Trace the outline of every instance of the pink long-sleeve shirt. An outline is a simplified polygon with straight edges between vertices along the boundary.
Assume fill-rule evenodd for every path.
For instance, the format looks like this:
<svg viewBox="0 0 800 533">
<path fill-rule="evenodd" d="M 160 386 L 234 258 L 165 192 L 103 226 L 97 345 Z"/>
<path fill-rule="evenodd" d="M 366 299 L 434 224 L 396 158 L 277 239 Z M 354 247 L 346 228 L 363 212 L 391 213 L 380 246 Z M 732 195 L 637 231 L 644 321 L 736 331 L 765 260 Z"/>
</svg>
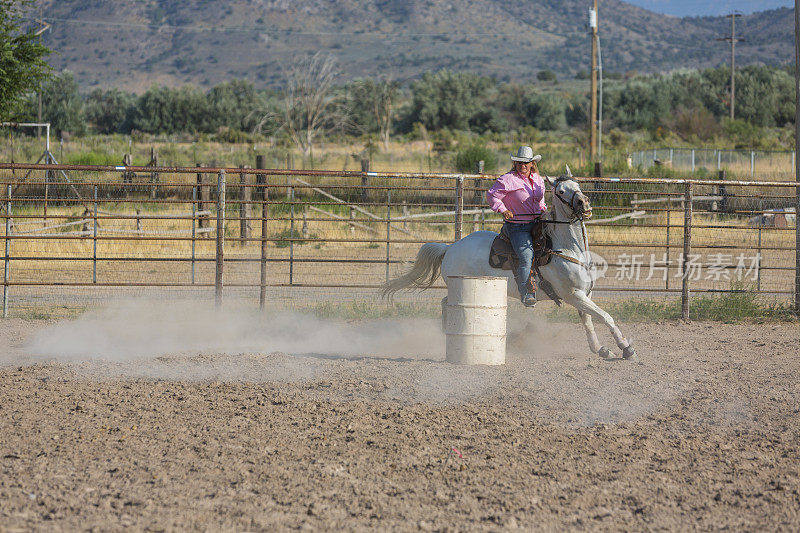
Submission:
<svg viewBox="0 0 800 533">
<path fill-rule="evenodd" d="M 513 171 L 499 177 L 493 185 L 487 192 L 487 200 L 492 210 L 502 214 L 509 209 L 515 215 L 511 221 L 519 223 L 531 221 L 538 217 L 529 214 L 540 215 L 547 209 L 544 199 L 545 186 L 543 178 L 537 173 L 532 173 L 530 178 L 526 178 Z M 527 215 L 519 215 L 523 213 Z"/>
</svg>

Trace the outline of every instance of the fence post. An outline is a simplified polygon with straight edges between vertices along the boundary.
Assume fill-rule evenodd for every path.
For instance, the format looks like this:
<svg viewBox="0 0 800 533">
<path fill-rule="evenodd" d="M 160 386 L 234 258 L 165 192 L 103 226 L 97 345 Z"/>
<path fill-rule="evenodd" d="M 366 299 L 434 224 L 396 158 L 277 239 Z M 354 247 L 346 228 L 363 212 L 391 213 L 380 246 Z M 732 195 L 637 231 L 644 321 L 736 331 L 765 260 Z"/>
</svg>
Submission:
<svg viewBox="0 0 800 533">
<path fill-rule="evenodd" d="M 695 149 L 692 149 L 691 152 L 691 171 L 694 172 L 695 170 Z"/>
<path fill-rule="evenodd" d="M 456 178 L 456 202 L 455 225 L 455 241 L 461 240 L 462 236 L 463 210 L 463 198 L 464 178 L 462 174 Z"/>
<path fill-rule="evenodd" d="M 198 227 L 203 228 L 207 228 L 209 225 L 209 216 L 202 213 L 205 209 L 206 204 L 210 199 L 210 192 L 206 186 L 205 188 L 205 174 L 201 172 L 196 174 L 197 185 L 199 196 L 199 200 L 197 203 L 198 211 L 200 211 L 198 222 Z M 199 169 L 202 165 L 198 163 L 196 165 Z"/>
<path fill-rule="evenodd" d="M 361 159 L 361 169 L 362 173 L 361 182 L 362 189 L 361 194 L 361 199 L 362 203 L 366 203 L 368 199 L 368 189 L 367 189 L 369 182 L 368 174 L 370 170 L 370 163 L 369 159 Z"/>
<path fill-rule="evenodd" d="M 7 187 L 6 218 L 5 233 L 5 248 L 4 271 L 3 300 L 3 318 L 7 318 L 8 314 L 8 283 L 10 275 L 10 259 L 11 243 L 9 238 L 11 229 L 11 205 L 12 187 L 9 183 Z"/>
<path fill-rule="evenodd" d="M 387 213 L 386 236 L 386 281 L 389 282 L 390 247 L 391 235 L 390 233 L 391 225 L 391 189 L 387 188 Z"/>
<path fill-rule="evenodd" d="M 216 237 L 216 260 L 215 283 L 215 303 L 217 310 L 221 307 L 223 295 L 223 279 L 224 257 L 224 241 L 226 181 L 225 170 L 220 170 L 218 175 L 216 216 L 217 220 Z"/>
<path fill-rule="evenodd" d="M 294 165 L 293 158 L 293 153 L 289 152 L 286 157 L 286 170 L 293 170 Z M 286 182 L 286 200 L 290 200 L 292 193 L 289 188 L 290 184 L 290 179 L 291 181 L 290 175 L 287 174 L 285 178 Z"/>
<path fill-rule="evenodd" d="M 157 172 L 152 172 L 150 176 L 151 186 L 151 198 L 154 199 L 157 197 L 157 191 L 159 180 L 159 176 Z M 158 167 L 158 157 L 155 151 L 154 147 L 151 146 L 151 158 L 150 162 L 148 166 Z"/>
<path fill-rule="evenodd" d="M 751 177 L 754 177 L 754 151 L 751 151 Z"/>
<path fill-rule="evenodd" d="M 800 149 L 800 116 L 800 100 L 797 96 L 800 92 L 800 40 L 796 36 L 795 41 L 795 91 L 796 95 L 795 100 L 795 148 L 793 152 L 793 169 L 795 173 L 795 257 L 796 262 L 795 267 L 795 285 L 794 290 L 795 301 L 794 303 L 796 316 L 800 317 L 800 157 L 796 157 Z M 795 9 L 795 36 L 800 32 L 800 9 Z"/>
<path fill-rule="evenodd" d="M 757 258 L 757 292 L 761 292 L 761 260 L 763 256 L 762 253 L 762 231 L 764 219 L 764 215 L 762 214 L 759 219 L 758 228 L 758 233 Z M 762 211 L 763 214 L 763 208 Z"/>
<path fill-rule="evenodd" d="M 260 276 L 259 308 L 263 311 L 265 307 L 266 286 L 267 242 L 268 229 L 267 218 L 269 213 L 266 201 L 268 200 L 268 190 L 264 187 L 260 187 L 260 194 L 257 189 L 257 199 L 261 201 L 262 206 L 261 217 L 261 253 Z"/>
<path fill-rule="evenodd" d="M 98 186 L 94 185 L 94 201 L 93 224 L 93 283 L 97 284 L 97 228 L 98 206 Z"/>
<path fill-rule="evenodd" d="M 670 278 L 669 271 L 671 263 L 670 258 L 670 238 L 671 216 L 671 209 L 672 199 L 670 196 L 666 204 L 666 242 L 665 265 L 666 272 L 665 279 L 665 290 L 669 291 L 669 282 Z"/>
<path fill-rule="evenodd" d="M 289 250 L 290 254 L 289 261 L 289 285 L 293 285 L 293 260 L 294 236 L 295 214 L 295 191 L 294 187 L 290 187 L 290 217 Z"/>
<path fill-rule="evenodd" d="M 191 283 L 195 285 L 195 276 L 196 244 L 196 230 L 197 210 L 197 206 L 196 202 L 197 198 L 197 186 L 192 186 L 192 223 L 191 233 L 192 237 L 191 244 Z"/>
<path fill-rule="evenodd" d="M 246 246 L 247 242 L 251 235 L 251 225 L 250 221 L 251 213 L 251 189 L 247 185 L 246 173 L 240 172 L 240 207 L 239 211 L 240 221 L 240 241 L 242 246 Z M 244 166 L 240 164 L 240 169 L 244 169 Z"/>
<path fill-rule="evenodd" d="M 256 174 L 256 198 L 263 201 L 265 194 L 266 174 Z M 265 169 L 265 156 L 261 155 L 256 155 L 256 169 Z"/>
<path fill-rule="evenodd" d="M 475 205 L 479 205 L 483 204 L 480 191 L 481 178 L 474 178 L 474 185 L 473 202 Z M 483 160 L 477 161 L 476 170 L 476 174 L 484 174 L 485 163 Z"/>
<path fill-rule="evenodd" d="M 692 203 L 693 199 L 692 182 L 688 180 L 685 184 L 684 207 L 684 231 L 683 254 L 681 259 L 682 283 L 682 294 L 681 299 L 683 320 L 689 320 L 690 298 L 690 293 L 689 280 L 687 266 L 691 252 Z"/>
</svg>

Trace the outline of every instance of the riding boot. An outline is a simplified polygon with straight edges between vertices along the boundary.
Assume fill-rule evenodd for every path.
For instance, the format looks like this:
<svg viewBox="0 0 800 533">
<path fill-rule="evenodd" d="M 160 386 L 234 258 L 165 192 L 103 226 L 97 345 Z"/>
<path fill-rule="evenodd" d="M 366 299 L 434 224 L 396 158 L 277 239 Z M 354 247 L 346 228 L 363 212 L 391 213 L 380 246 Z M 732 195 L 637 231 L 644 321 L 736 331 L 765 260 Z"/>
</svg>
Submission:
<svg viewBox="0 0 800 533">
<path fill-rule="evenodd" d="M 527 284 L 527 292 L 522 299 L 523 305 L 527 307 L 533 307 L 536 303 L 536 287 L 535 280 L 533 272 L 531 272 Z"/>
</svg>

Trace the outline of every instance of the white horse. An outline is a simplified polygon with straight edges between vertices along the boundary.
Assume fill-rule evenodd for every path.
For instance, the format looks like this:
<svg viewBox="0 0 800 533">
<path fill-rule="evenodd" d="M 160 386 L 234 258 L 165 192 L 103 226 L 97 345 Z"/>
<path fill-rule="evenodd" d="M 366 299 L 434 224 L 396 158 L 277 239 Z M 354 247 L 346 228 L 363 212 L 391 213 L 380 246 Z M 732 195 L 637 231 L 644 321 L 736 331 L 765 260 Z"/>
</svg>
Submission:
<svg viewBox="0 0 800 533">
<path fill-rule="evenodd" d="M 594 281 L 592 260 L 589 253 L 584 219 L 591 216 L 592 210 L 589 200 L 581 190 L 567 166 L 567 173 L 555 179 L 546 176 L 547 182 L 551 185 L 553 201 L 550 215 L 546 217 L 545 234 L 552 238 L 552 247 L 556 252 L 549 263 L 538 268 L 542 277 L 550 283 L 558 297 L 577 309 L 585 329 L 591 351 L 604 358 L 612 356 L 611 351 L 600 343 L 593 325 L 593 317 L 607 326 L 625 359 L 637 358 L 631 342 L 623 336 L 612 317 L 591 300 L 591 292 Z M 508 281 L 508 295 L 519 297 L 517 286 L 511 271 L 490 267 L 488 260 L 492 243 L 497 234 L 489 231 L 477 231 L 450 245 L 442 243 L 427 243 L 422 246 L 410 271 L 398 278 L 388 281 L 383 288 L 384 296 L 391 296 L 402 289 L 431 287 L 440 272 L 446 285 L 451 276 L 487 276 L 506 277 Z M 443 313 L 446 309 L 446 297 L 443 301 Z M 539 290 L 539 296 L 545 291 Z"/>
</svg>

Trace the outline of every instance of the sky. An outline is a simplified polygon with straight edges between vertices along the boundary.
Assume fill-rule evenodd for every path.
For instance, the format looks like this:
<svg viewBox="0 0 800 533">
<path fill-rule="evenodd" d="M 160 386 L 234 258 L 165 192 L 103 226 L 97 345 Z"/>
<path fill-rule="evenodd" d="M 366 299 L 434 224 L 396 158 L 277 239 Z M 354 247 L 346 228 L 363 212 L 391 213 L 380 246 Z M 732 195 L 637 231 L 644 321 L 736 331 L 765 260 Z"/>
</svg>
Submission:
<svg viewBox="0 0 800 533">
<path fill-rule="evenodd" d="M 783 7 L 794 7 L 794 0 L 713 0 L 709 1 L 697 0 L 622 0 L 626 2 L 654 12 L 681 17 L 690 16 L 717 16 L 729 14 L 733 11 L 745 14 Z"/>
</svg>

